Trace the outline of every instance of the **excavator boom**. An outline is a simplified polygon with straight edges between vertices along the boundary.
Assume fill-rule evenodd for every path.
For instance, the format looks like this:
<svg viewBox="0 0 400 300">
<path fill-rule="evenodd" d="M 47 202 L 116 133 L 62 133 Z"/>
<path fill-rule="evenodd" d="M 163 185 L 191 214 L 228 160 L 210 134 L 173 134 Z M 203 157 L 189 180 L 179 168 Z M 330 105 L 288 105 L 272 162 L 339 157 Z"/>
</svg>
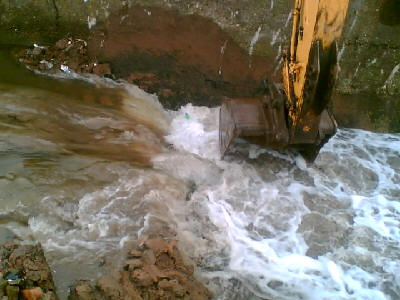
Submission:
<svg viewBox="0 0 400 300">
<path fill-rule="evenodd" d="M 292 34 L 289 47 L 283 54 L 282 79 L 282 91 L 275 91 L 272 85 L 268 94 L 260 98 L 228 99 L 223 102 L 220 111 L 220 152 L 223 157 L 228 150 L 230 144 L 235 137 L 245 138 L 251 142 L 275 149 L 295 148 L 299 150 L 307 160 L 314 160 L 320 149 L 336 131 L 337 125 L 332 115 L 328 109 L 337 74 L 337 41 L 341 35 L 345 21 L 349 0 L 295 0 L 293 14 Z"/>
</svg>

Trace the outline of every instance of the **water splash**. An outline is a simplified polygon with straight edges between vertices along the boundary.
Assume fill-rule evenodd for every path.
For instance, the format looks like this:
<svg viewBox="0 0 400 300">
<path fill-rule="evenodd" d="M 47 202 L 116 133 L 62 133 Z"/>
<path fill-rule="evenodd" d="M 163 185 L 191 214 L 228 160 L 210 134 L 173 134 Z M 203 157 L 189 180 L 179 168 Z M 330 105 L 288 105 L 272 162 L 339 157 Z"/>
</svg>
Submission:
<svg viewBox="0 0 400 300">
<path fill-rule="evenodd" d="M 252 56 L 255 44 L 258 42 L 260 35 L 260 31 L 261 33 L 262 26 L 260 25 L 252 38 L 250 42 L 249 49 L 249 55 L 250 57 Z M 251 58 L 250 58 L 249 66 L 251 69 Z"/>
<path fill-rule="evenodd" d="M 97 21 L 96 17 L 94 17 L 88 16 L 87 19 L 88 26 L 89 30 L 96 25 Z"/>
<path fill-rule="evenodd" d="M 392 70 L 385 82 L 381 89 L 382 90 L 386 92 L 387 92 L 388 88 L 389 87 L 387 86 L 391 84 L 393 79 L 395 75 L 400 69 L 400 63 L 396 65 Z"/>
<path fill-rule="evenodd" d="M 218 72 L 219 76 L 223 75 L 222 74 L 222 70 L 223 56 L 224 56 L 228 41 L 229 40 L 226 40 L 221 48 L 220 53 L 220 62 Z"/>
<path fill-rule="evenodd" d="M 272 46 L 276 44 L 280 35 L 281 29 L 279 29 L 275 31 L 274 30 L 270 44 Z"/>
</svg>

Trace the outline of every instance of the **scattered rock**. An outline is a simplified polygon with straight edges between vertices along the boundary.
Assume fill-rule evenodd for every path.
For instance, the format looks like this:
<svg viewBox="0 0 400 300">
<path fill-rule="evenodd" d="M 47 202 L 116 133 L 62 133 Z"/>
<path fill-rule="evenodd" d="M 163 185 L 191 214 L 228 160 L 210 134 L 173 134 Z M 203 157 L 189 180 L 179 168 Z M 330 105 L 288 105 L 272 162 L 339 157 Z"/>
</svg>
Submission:
<svg viewBox="0 0 400 300">
<path fill-rule="evenodd" d="M 121 277 L 119 273 L 119 271 L 115 272 L 112 272 L 115 274 L 107 274 L 101 277 L 98 281 L 96 287 L 101 293 L 110 299 L 123 299 L 124 293 L 123 288 L 120 283 L 121 279 Z"/>
<path fill-rule="evenodd" d="M 139 268 L 143 266 L 143 264 L 141 260 L 139 259 L 130 259 L 125 262 L 125 263 L 128 268 L 129 271 L 131 271 L 135 269 L 135 268 Z"/>
<path fill-rule="evenodd" d="M 70 293 L 68 299 L 69 300 L 92 300 L 101 299 L 101 297 L 99 294 L 91 284 L 90 281 L 85 280 L 81 280 L 76 283 L 72 288 L 71 286 Z"/>
<path fill-rule="evenodd" d="M 72 42 L 68 39 L 66 38 L 64 38 L 60 40 L 55 43 L 54 48 L 58 50 L 63 50 L 67 48 L 67 46 Z"/>
<path fill-rule="evenodd" d="M 110 68 L 108 64 L 98 64 L 96 60 L 88 57 L 87 50 L 87 42 L 81 39 L 63 38 L 50 47 L 46 47 L 36 46 L 32 49 L 28 49 L 21 57 L 21 61 L 29 67 L 43 71 L 48 70 L 56 71 L 60 70 L 66 70 L 67 66 L 69 71 L 73 71 L 77 73 L 94 73 L 100 76 L 111 74 Z"/>
<path fill-rule="evenodd" d="M 145 240 L 139 247 L 128 252 L 128 258 L 125 262 L 123 270 L 113 269 L 99 279 L 94 288 L 88 281 L 81 281 L 71 288 L 69 300 L 99 300 L 108 299 L 113 300 L 126 299 L 141 300 L 145 299 L 149 300 L 164 299 L 184 299 L 203 300 L 212 298 L 210 292 L 200 283 L 196 281 L 193 275 L 194 267 L 184 262 L 182 255 L 176 247 L 176 241 L 170 242 L 160 238 Z"/>
<path fill-rule="evenodd" d="M 140 258 L 142 256 L 142 252 L 134 249 L 130 251 L 129 252 L 129 257 L 136 258 Z"/>
<path fill-rule="evenodd" d="M 17 300 L 22 298 L 22 294 L 26 300 L 34 300 L 38 299 L 49 300 L 57 300 L 58 298 L 55 292 L 55 288 L 50 269 L 46 261 L 43 250 L 40 244 L 32 245 L 22 245 L 18 243 L 8 242 L 0 245 L 0 283 L 1 291 L 5 292 L 9 300 L 13 299 Z"/>
<path fill-rule="evenodd" d="M 92 70 L 93 73 L 99 76 L 111 75 L 111 69 L 109 64 L 99 64 L 95 63 Z"/>
</svg>

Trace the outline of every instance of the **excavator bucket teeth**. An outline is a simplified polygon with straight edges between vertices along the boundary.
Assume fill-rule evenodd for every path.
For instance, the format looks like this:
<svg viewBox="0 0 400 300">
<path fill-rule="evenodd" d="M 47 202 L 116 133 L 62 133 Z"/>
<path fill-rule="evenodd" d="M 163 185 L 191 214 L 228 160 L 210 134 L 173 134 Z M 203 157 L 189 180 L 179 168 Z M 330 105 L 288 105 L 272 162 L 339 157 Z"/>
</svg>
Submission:
<svg viewBox="0 0 400 300">
<path fill-rule="evenodd" d="M 232 141 L 235 136 L 235 124 L 232 113 L 231 108 L 228 101 L 224 101 L 221 106 L 219 116 L 219 146 L 220 150 L 221 158 L 223 158 L 229 147 Z"/>
</svg>

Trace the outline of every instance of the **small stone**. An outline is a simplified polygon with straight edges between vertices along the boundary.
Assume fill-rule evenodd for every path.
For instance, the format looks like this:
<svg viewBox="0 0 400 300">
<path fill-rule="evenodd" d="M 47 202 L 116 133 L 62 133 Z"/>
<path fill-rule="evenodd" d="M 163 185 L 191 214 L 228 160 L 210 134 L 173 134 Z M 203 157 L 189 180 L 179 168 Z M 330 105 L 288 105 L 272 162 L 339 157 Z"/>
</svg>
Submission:
<svg viewBox="0 0 400 300">
<path fill-rule="evenodd" d="M 181 285 L 179 283 L 177 280 L 170 280 L 164 279 L 158 282 L 158 287 L 164 290 L 173 291 L 176 297 L 182 297 L 184 296 L 186 292 L 185 288 Z"/>
<path fill-rule="evenodd" d="M 120 297 L 122 293 L 121 287 L 119 283 L 120 279 L 120 275 L 118 272 L 117 277 L 113 276 L 110 274 L 105 275 L 100 278 L 97 283 L 97 288 L 109 299 L 121 299 L 121 297 Z"/>
<path fill-rule="evenodd" d="M 126 267 L 127 266 L 128 266 L 128 270 L 131 271 L 135 269 L 135 268 L 139 268 L 143 266 L 143 264 L 140 259 L 130 259 L 125 262 Z"/>
<path fill-rule="evenodd" d="M 18 286 L 14 286 L 8 285 L 6 288 L 6 293 L 9 300 L 18 300 L 19 291 L 19 287 Z"/>
<path fill-rule="evenodd" d="M 174 285 L 173 290 L 173 291 L 177 297 L 183 297 L 185 295 L 186 291 L 186 290 L 183 286 L 176 284 L 178 285 Z"/>
<path fill-rule="evenodd" d="M 56 42 L 55 46 L 57 50 L 58 49 L 61 50 L 66 48 L 68 45 L 69 40 L 65 38 L 62 39 Z"/>
<path fill-rule="evenodd" d="M 164 279 L 158 282 L 158 287 L 165 290 L 172 290 L 172 288 L 173 284 L 168 280 L 166 279 Z"/>
<path fill-rule="evenodd" d="M 26 276 L 29 280 L 36 281 L 36 282 L 42 280 L 40 271 L 32 271 L 30 270 L 26 272 Z"/>
<path fill-rule="evenodd" d="M 82 281 L 77 282 L 70 290 L 69 300 L 96 300 L 96 298 L 95 291 L 90 282 L 91 281 L 84 280 L 80 280 Z"/>
<path fill-rule="evenodd" d="M 133 275 L 133 280 L 138 286 L 143 287 L 147 287 L 153 284 L 153 280 L 149 274 L 141 270 L 135 270 L 132 275 Z"/>
<path fill-rule="evenodd" d="M 25 300 L 36 300 L 40 299 L 43 295 L 43 292 L 41 288 L 39 287 L 35 287 L 33 288 L 22 290 L 22 295 L 23 295 Z"/>
<path fill-rule="evenodd" d="M 145 250 L 142 256 L 142 259 L 145 264 L 150 264 L 148 265 L 155 264 L 156 260 L 156 258 L 153 251 L 151 250 Z"/>
<path fill-rule="evenodd" d="M 40 47 L 35 47 L 32 51 L 32 55 L 36 56 L 41 55 L 44 51 L 44 49 Z"/>
<path fill-rule="evenodd" d="M 129 253 L 129 256 L 134 258 L 138 258 L 142 256 L 142 252 L 138 250 L 133 249 L 133 251 L 132 249 Z"/>
</svg>

